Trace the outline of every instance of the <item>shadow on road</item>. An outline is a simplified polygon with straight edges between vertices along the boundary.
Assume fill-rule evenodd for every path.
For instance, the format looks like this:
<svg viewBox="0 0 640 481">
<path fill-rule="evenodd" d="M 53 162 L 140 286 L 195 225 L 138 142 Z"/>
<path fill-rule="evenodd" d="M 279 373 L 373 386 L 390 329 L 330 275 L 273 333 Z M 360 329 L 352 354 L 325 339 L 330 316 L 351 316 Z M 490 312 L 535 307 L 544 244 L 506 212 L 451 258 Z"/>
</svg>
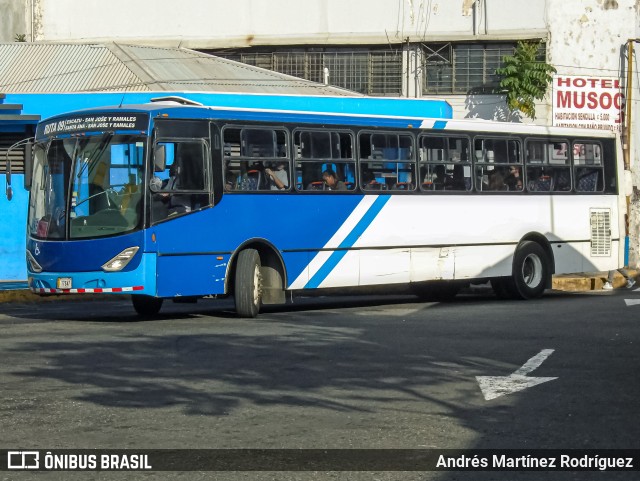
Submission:
<svg viewBox="0 0 640 481">
<path fill-rule="evenodd" d="M 476 435 L 473 445 L 455 445 L 455 438 L 430 448 L 490 449 L 495 448 L 628 448 L 640 446 L 637 437 L 638 413 L 620 408 L 633 405 L 640 394 L 632 350 L 608 340 L 623 326 L 615 321 L 598 325 L 606 311 L 595 295 L 575 301 L 565 294 L 523 304 L 517 301 L 498 301 L 490 297 L 464 296 L 450 304 L 418 303 L 405 297 L 384 299 L 317 298 L 271 309 L 255 320 L 237 320 L 229 305 L 171 306 L 155 321 L 129 322 L 137 320 L 127 303 L 80 303 L 77 309 L 55 307 L 37 314 L 41 322 L 85 322 L 84 330 L 102 329 L 100 335 L 59 337 L 18 344 L 12 351 L 41 358 L 39 365 L 15 366 L 10 373 L 22 379 L 47 379 L 80 387 L 74 399 L 111 408 L 178 408 L 186 416 L 228 416 L 243 404 L 266 409 L 272 406 L 332 411 L 336 413 L 366 413 L 387 419 L 411 417 L 426 423 L 421 429 L 429 430 L 429 423 L 440 417 Z M 539 375 L 557 376 L 560 380 L 533 388 L 530 392 L 484 401 L 474 378 L 480 375 L 508 375 L 544 347 L 557 350 Z M 537 473 L 432 473 L 431 480 L 549 479 Z M 577 321 L 559 318 L 567 302 L 581 302 L 589 315 Z M 595 479 L 599 473 L 553 473 L 553 479 Z M 624 473 L 609 473 L 608 479 L 626 479 Z M 11 315 L 33 319 L 33 314 L 15 312 Z M 600 367 L 606 364 L 611 376 L 605 377 Z M 438 433 L 438 439 L 448 439 L 446 433 Z"/>
</svg>

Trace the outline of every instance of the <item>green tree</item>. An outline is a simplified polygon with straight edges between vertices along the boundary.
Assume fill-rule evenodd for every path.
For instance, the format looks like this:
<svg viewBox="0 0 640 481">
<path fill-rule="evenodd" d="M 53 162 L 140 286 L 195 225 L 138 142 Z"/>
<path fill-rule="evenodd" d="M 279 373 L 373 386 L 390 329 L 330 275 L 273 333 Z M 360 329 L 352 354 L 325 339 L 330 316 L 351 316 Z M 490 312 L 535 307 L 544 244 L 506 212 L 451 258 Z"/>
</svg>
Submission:
<svg viewBox="0 0 640 481">
<path fill-rule="evenodd" d="M 17 42 L 26 42 L 26 34 L 16 34 L 14 38 L 14 41 Z"/>
<path fill-rule="evenodd" d="M 496 74 L 501 77 L 500 84 L 501 92 L 505 94 L 508 109 L 512 112 L 518 111 L 531 119 L 535 119 L 535 101 L 543 99 L 551 82 L 556 69 L 538 58 L 542 41 L 519 41 L 513 55 L 503 56 L 503 67 L 496 69 Z"/>
</svg>

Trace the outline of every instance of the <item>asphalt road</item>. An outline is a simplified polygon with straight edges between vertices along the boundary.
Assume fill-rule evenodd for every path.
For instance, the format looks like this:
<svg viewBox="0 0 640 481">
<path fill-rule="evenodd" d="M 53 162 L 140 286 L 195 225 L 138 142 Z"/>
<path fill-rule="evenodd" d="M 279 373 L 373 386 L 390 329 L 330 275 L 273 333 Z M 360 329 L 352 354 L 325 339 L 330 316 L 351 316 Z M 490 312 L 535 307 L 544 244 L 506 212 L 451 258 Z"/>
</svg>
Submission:
<svg viewBox="0 0 640 481">
<path fill-rule="evenodd" d="M 158 319 L 139 321 L 127 300 L 0 305 L 0 447 L 7 449 L 307 448 L 456 449 L 640 449 L 638 401 L 640 397 L 640 305 L 627 306 L 626 298 L 640 301 L 640 292 L 617 290 L 611 293 L 595 292 L 579 294 L 551 293 L 543 299 L 525 302 L 496 300 L 490 292 L 460 296 L 452 303 L 423 303 L 412 297 L 315 298 L 295 299 L 292 305 L 269 309 L 254 320 L 236 319 L 229 302 L 207 301 L 194 305 L 167 304 Z M 637 473 L 621 472 L 372 472 L 90 473 L 20 473 L 0 471 L 0 479 L 72 479 L 321 479 L 388 480 L 638 479 Z M 507 376 L 524 367 L 527 376 L 557 378 L 523 390 L 486 400 L 476 376 Z"/>
</svg>

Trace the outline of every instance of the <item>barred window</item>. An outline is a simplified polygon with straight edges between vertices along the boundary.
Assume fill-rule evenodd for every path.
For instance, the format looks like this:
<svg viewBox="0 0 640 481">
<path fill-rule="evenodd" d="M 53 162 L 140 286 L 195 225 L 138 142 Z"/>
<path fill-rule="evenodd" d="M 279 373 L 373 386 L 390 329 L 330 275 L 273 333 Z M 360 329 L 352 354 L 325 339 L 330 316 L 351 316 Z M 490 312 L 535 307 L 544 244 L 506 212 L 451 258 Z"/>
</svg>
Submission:
<svg viewBox="0 0 640 481">
<path fill-rule="evenodd" d="M 323 83 L 327 80 L 329 84 L 365 94 L 383 96 L 398 96 L 402 94 L 402 49 L 376 49 L 370 48 L 354 49 L 338 48 L 330 49 L 309 47 L 309 48 L 273 50 L 255 49 L 238 52 L 228 50 L 207 52 L 221 57 L 316 82 Z"/>
<path fill-rule="evenodd" d="M 510 43 L 462 43 L 458 44 L 446 43 L 423 44 L 424 73 L 423 94 L 458 94 L 479 93 L 495 93 L 499 83 L 499 77 L 495 74 L 496 69 L 502 66 L 502 56 L 514 54 L 516 42 Z M 538 55 L 540 60 L 545 60 L 545 48 L 543 44 Z"/>
</svg>

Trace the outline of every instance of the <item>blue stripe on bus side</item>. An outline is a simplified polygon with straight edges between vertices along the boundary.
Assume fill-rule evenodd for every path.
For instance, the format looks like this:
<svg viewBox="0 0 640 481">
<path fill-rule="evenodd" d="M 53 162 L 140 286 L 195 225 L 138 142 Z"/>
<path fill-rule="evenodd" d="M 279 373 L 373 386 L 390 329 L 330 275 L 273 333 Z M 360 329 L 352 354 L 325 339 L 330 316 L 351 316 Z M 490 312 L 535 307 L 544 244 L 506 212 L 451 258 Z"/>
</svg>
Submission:
<svg viewBox="0 0 640 481">
<path fill-rule="evenodd" d="M 380 212 L 391 196 L 378 196 L 378 197 L 352 230 L 338 247 L 339 250 L 334 251 L 327 260 L 305 286 L 305 288 L 317 288 L 329 275 L 348 251 L 369 226 Z"/>
<path fill-rule="evenodd" d="M 433 127 L 433 129 L 445 129 L 447 124 L 447 121 L 435 121 Z"/>
</svg>

